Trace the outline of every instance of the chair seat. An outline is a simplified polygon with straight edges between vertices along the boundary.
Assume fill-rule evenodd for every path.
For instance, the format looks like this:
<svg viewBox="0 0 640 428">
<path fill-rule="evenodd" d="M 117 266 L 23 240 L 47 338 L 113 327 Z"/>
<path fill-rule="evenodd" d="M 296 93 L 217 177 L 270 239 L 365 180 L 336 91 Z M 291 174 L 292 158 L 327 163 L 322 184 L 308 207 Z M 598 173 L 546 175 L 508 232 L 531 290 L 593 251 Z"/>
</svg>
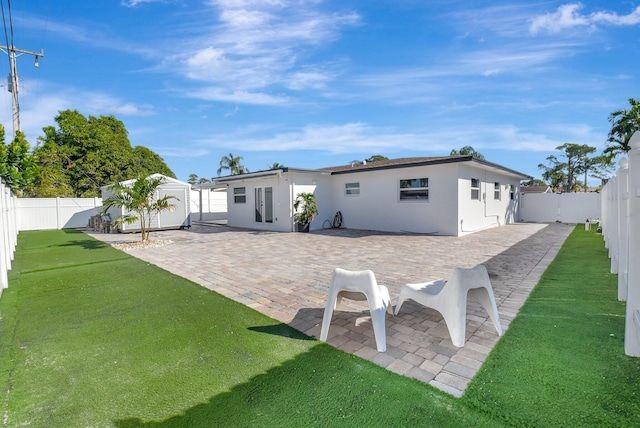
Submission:
<svg viewBox="0 0 640 428">
<path fill-rule="evenodd" d="M 410 299 L 422 305 L 436 310 L 442 314 L 454 345 L 460 347 L 465 345 L 467 300 L 469 296 L 479 301 L 489 315 L 499 335 L 503 335 L 492 286 L 486 268 L 481 265 L 469 269 L 455 268 L 449 281 L 440 280 L 427 283 L 407 284 L 402 288 L 399 299 L 396 305 L 395 313 L 397 316 L 403 303 Z"/>
</svg>

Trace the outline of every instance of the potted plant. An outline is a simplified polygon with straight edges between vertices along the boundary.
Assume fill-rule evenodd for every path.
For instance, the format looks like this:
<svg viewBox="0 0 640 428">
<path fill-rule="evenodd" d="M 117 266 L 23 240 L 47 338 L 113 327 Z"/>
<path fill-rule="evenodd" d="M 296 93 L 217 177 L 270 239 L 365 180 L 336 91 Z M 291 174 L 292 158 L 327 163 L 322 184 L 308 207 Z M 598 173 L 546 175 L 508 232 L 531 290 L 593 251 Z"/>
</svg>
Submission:
<svg viewBox="0 0 640 428">
<path fill-rule="evenodd" d="M 296 198 L 293 205 L 294 211 L 294 219 L 298 232 L 309 232 L 309 226 L 315 215 L 318 214 L 318 209 L 314 194 L 305 192 L 306 193 L 299 193 Z"/>
</svg>

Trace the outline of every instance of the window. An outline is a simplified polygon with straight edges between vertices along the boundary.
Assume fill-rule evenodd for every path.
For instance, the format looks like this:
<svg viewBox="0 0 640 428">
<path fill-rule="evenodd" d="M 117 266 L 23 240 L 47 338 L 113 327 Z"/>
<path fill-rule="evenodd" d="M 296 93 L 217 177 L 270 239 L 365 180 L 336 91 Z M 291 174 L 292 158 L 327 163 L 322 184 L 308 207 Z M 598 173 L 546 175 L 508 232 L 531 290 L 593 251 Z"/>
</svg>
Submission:
<svg viewBox="0 0 640 428">
<path fill-rule="evenodd" d="M 494 185 L 494 200 L 501 200 L 500 182 L 495 182 Z"/>
<path fill-rule="evenodd" d="M 400 200 L 414 200 L 427 201 L 429 197 L 428 178 L 420 178 L 416 179 L 404 179 L 400 180 Z"/>
<path fill-rule="evenodd" d="M 235 203 L 246 203 L 246 188 L 244 187 L 235 187 L 237 188 L 233 188 L 234 202 Z"/>
<path fill-rule="evenodd" d="M 478 179 L 472 177 L 471 182 L 471 199 L 474 200 L 480 200 L 480 184 Z"/>
<path fill-rule="evenodd" d="M 361 183 L 358 182 L 354 183 L 345 183 L 345 195 L 348 196 L 358 196 L 360 193 L 360 184 Z"/>
</svg>

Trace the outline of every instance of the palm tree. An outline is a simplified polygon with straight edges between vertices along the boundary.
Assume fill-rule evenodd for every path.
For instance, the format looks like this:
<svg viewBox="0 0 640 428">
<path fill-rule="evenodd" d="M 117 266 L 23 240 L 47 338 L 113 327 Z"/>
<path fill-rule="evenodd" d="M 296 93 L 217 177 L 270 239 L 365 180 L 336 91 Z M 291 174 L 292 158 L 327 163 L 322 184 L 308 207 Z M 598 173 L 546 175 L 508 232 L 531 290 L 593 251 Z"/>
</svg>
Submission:
<svg viewBox="0 0 640 428">
<path fill-rule="evenodd" d="M 612 124 L 612 128 L 609 133 L 607 141 L 607 148 L 603 151 L 603 155 L 607 156 L 611 160 L 619 154 L 625 153 L 629 151 L 629 141 L 634 132 L 640 130 L 640 101 L 630 98 L 629 101 L 631 107 L 627 110 L 623 109 L 617 110 L 611 113 L 608 119 Z"/>
<path fill-rule="evenodd" d="M 220 162 L 220 166 L 217 171 L 217 175 L 219 176 L 223 170 L 229 170 L 230 175 L 239 175 L 250 171 L 240 163 L 244 158 L 240 156 L 235 157 L 231 152 L 227 155 L 222 156 Z"/>
<path fill-rule="evenodd" d="M 128 224 L 132 224 L 139 221 L 140 225 L 142 240 L 144 242 L 149 240 L 149 233 L 153 218 L 163 211 L 173 211 L 176 207 L 168 201 L 171 199 L 179 199 L 173 196 L 166 195 L 161 198 L 156 199 L 155 196 L 160 185 L 164 183 L 164 176 L 151 176 L 148 177 L 140 176 L 130 185 L 126 185 L 119 182 L 107 187 L 114 193 L 103 201 L 103 215 L 105 215 L 110 208 L 115 206 L 124 209 L 127 214 L 119 215 L 114 221 L 116 225 Z"/>
<path fill-rule="evenodd" d="M 285 168 L 285 166 L 277 162 L 272 163 L 274 164 L 267 164 L 267 168 L 270 170 L 280 169 Z"/>
</svg>

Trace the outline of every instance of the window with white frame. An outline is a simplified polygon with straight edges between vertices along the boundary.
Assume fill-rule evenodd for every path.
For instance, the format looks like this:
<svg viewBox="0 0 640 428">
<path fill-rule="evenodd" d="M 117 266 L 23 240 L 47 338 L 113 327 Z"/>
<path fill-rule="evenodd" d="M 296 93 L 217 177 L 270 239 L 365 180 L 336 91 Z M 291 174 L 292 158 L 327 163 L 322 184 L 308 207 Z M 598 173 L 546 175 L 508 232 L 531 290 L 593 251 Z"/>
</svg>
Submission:
<svg viewBox="0 0 640 428">
<path fill-rule="evenodd" d="M 471 199 L 474 200 L 480 200 L 480 184 L 479 179 L 473 178 L 471 180 Z"/>
<path fill-rule="evenodd" d="M 500 182 L 495 182 L 494 185 L 494 200 L 501 200 Z"/>
<path fill-rule="evenodd" d="M 417 178 L 415 179 L 401 179 L 399 183 L 399 199 L 402 201 L 428 201 L 429 195 L 429 189 L 428 178 Z"/>
<path fill-rule="evenodd" d="M 234 187 L 233 190 L 234 199 L 234 203 L 246 203 L 246 188 L 244 187 Z"/>
<path fill-rule="evenodd" d="M 360 194 L 360 183 L 358 182 L 355 182 L 351 183 L 345 183 L 345 195 L 348 196 L 359 196 Z"/>
</svg>

